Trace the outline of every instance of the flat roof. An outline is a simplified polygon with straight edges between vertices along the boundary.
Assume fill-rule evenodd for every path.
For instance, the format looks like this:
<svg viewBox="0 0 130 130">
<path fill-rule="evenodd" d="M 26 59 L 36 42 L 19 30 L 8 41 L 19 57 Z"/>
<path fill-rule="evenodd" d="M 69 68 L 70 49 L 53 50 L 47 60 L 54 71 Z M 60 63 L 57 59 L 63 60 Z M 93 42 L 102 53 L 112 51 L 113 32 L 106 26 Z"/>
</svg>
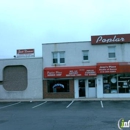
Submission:
<svg viewBox="0 0 130 130">
<path fill-rule="evenodd" d="M 55 42 L 51 43 L 53 42 L 49 43 L 42 43 L 42 45 L 47 45 L 50 44 L 48 45 L 53 44 L 66 44 L 75 43 L 79 43 L 92 42 L 90 41 L 74 41 L 70 42 Z"/>
<path fill-rule="evenodd" d="M 42 59 L 44 57 L 33 57 L 25 58 L 27 57 L 23 58 L 19 58 L 15 57 L 16 58 L 4 58 L 0 59 L 0 61 L 3 60 L 22 60 L 35 59 Z"/>
</svg>

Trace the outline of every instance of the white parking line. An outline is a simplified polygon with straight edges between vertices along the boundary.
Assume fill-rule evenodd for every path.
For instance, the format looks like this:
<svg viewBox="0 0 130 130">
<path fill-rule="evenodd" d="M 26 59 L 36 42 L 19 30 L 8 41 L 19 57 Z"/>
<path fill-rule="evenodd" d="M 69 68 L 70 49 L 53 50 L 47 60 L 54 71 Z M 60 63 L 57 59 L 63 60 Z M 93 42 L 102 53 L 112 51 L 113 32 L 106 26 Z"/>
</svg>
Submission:
<svg viewBox="0 0 130 130">
<path fill-rule="evenodd" d="M 35 108 L 40 106 L 48 102 L 46 101 L 42 103 L 31 108 Z"/>
<path fill-rule="evenodd" d="M 11 104 L 6 106 L 0 107 L 0 109 L 2 109 L 13 106 L 18 104 L 22 102 L 18 102 L 18 103 Z"/>
<path fill-rule="evenodd" d="M 67 108 L 68 108 L 73 104 L 74 100 L 66 107 Z"/>
<path fill-rule="evenodd" d="M 102 109 L 103 107 L 104 109 L 103 103 L 104 102 L 100 101 Z"/>
</svg>

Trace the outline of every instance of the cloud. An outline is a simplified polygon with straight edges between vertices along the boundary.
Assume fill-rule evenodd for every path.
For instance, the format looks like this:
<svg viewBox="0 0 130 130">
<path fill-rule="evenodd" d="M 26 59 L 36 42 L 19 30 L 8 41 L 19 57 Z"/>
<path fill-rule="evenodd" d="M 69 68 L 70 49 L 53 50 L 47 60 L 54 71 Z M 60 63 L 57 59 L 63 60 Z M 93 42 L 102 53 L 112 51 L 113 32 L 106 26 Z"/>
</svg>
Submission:
<svg viewBox="0 0 130 130">
<path fill-rule="evenodd" d="M 130 0 L 108 0 L 110 1 L 102 0 L 45 0 L 0 0 L 0 23 L 1 33 L 0 31 L 1 38 L 0 43 L 3 48 L 11 45 L 10 50 L 11 48 L 13 52 L 17 49 L 29 47 L 32 48 L 36 48 L 36 56 L 42 53 L 38 51 L 42 43 L 51 42 L 75 41 L 90 40 L 91 35 L 109 34 L 120 33 L 130 33 L 130 25 L 129 10 Z M 1 52 L 7 56 L 6 50 Z"/>
</svg>

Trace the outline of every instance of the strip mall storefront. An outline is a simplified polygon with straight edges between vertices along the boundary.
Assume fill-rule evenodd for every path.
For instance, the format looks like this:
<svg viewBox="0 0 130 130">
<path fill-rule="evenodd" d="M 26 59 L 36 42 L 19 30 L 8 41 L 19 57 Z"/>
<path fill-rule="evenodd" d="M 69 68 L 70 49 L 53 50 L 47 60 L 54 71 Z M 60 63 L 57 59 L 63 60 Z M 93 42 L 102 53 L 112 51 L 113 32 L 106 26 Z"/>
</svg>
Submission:
<svg viewBox="0 0 130 130">
<path fill-rule="evenodd" d="M 109 98 L 117 97 L 115 98 L 120 97 L 118 98 L 126 97 L 130 97 L 130 63 L 128 62 L 116 62 L 114 63 L 98 63 L 97 66 L 97 72 L 98 76 L 100 73 L 102 76 L 102 81 L 101 83 L 103 87 L 102 92 L 100 96 L 103 97 L 111 97 Z"/>
<path fill-rule="evenodd" d="M 96 92 L 96 66 L 80 66 L 76 67 L 57 67 L 45 68 L 44 71 L 44 78 L 47 80 L 44 80 L 44 98 L 73 98 L 84 97 L 88 97 L 88 93 L 85 93 L 89 91 L 87 89 L 88 79 L 90 80 L 88 81 L 92 83 L 88 85 L 91 87 L 92 91 L 94 91 Z M 96 97 L 96 93 L 94 93 L 94 95 L 90 95 Z"/>
<path fill-rule="evenodd" d="M 67 67 L 50 67 L 44 68 L 44 82 L 43 80 L 44 88 L 44 98 L 78 98 L 82 97 L 87 98 L 93 98 L 120 97 L 130 97 L 130 63 L 128 62 L 117 62 L 113 63 L 97 63 L 97 65 L 93 66 L 87 66 Z"/>
</svg>

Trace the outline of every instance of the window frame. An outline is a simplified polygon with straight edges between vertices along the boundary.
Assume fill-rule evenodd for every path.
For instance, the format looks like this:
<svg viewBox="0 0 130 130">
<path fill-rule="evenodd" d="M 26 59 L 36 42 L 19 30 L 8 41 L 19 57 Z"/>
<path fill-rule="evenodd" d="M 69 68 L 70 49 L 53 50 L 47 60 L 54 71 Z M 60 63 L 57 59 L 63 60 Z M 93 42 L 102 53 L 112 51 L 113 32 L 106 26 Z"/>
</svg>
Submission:
<svg viewBox="0 0 130 130">
<path fill-rule="evenodd" d="M 83 61 L 84 61 L 89 61 L 89 50 L 82 50 L 82 55 Z M 87 52 L 87 55 L 88 59 L 86 60 L 84 58 L 84 56 L 87 56 L 83 54 L 85 53 L 83 52 Z"/>
<path fill-rule="evenodd" d="M 108 59 L 116 59 L 116 46 L 108 46 Z M 114 57 L 110 57 L 110 54 L 114 54 L 115 56 Z M 112 51 L 113 48 L 114 51 Z M 111 51 L 110 49 L 111 47 Z"/>
<path fill-rule="evenodd" d="M 55 79 L 51 80 L 47 80 L 47 92 L 50 93 L 69 93 L 70 91 L 70 80 L 68 79 Z M 59 91 L 58 92 L 59 86 L 57 90 L 57 88 L 51 88 L 55 85 L 58 84 L 64 85 L 64 88 L 61 88 L 62 91 Z M 66 86 L 65 87 L 65 85 L 66 85 Z"/>
<path fill-rule="evenodd" d="M 65 64 L 65 51 L 59 51 L 57 52 L 52 52 L 52 64 L 55 65 L 61 64 Z M 54 54 L 56 54 L 56 58 L 55 59 L 57 59 L 57 62 L 55 64 L 54 62 Z M 63 54 L 63 59 L 61 56 L 62 52 Z M 62 59 L 64 62 L 61 62 Z"/>
<path fill-rule="evenodd" d="M 103 94 L 130 94 L 130 73 L 122 73 L 118 74 L 104 74 L 103 77 Z"/>
</svg>

